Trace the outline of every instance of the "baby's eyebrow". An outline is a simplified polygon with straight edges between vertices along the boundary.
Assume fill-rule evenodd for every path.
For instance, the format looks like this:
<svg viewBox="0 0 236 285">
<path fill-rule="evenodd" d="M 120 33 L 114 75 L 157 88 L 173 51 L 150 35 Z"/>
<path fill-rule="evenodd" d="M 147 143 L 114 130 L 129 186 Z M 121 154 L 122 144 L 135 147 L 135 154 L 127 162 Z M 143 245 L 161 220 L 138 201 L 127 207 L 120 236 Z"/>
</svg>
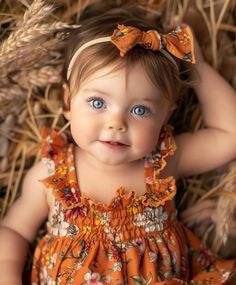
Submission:
<svg viewBox="0 0 236 285">
<path fill-rule="evenodd" d="M 103 95 L 108 95 L 110 94 L 106 92 L 98 89 L 92 89 L 94 88 L 89 89 L 91 88 L 87 88 L 83 90 L 83 92 L 92 93 L 99 93 Z"/>
<path fill-rule="evenodd" d="M 157 94 L 154 98 L 154 96 L 150 97 L 141 98 L 138 100 L 143 101 L 152 102 L 156 102 L 160 101 L 161 97 L 158 95 Z"/>
</svg>

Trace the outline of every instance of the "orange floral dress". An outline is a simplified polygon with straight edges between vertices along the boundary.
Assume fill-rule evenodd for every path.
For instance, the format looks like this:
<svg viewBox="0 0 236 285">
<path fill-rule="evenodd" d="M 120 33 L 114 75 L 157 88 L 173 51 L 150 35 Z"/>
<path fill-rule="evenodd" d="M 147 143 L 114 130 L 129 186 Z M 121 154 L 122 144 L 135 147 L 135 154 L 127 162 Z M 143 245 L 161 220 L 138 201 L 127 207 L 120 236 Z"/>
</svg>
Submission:
<svg viewBox="0 0 236 285">
<path fill-rule="evenodd" d="M 144 159 L 144 173 L 146 181 L 146 192 L 139 197 L 133 190 L 126 194 L 123 186 L 118 189 L 115 196 L 108 205 L 97 202 L 90 198 L 78 188 L 74 158 L 74 145 L 67 142 L 67 138 L 54 131 L 45 128 L 42 132 L 43 137 L 42 150 L 42 159 L 48 165 L 49 175 L 42 181 L 48 189 L 52 191 L 54 196 L 53 213 L 47 224 L 48 231 L 36 247 L 33 264 L 32 275 L 32 284 L 51 285 L 69 284 L 96 285 L 108 284 L 113 285 L 127 284 L 132 285 L 154 284 L 158 285 L 201 284 L 223 284 L 235 267 L 235 261 L 222 260 L 213 255 L 195 236 L 176 219 L 176 211 L 173 205 L 173 201 L 176 191 L 175 181 L 173 177 L 160 179 L 159 174 L 165 166 L 168 157 L 174 153 L 176 146 L 170 129 L 161 133 L 156 149 Z"/>
</svg>

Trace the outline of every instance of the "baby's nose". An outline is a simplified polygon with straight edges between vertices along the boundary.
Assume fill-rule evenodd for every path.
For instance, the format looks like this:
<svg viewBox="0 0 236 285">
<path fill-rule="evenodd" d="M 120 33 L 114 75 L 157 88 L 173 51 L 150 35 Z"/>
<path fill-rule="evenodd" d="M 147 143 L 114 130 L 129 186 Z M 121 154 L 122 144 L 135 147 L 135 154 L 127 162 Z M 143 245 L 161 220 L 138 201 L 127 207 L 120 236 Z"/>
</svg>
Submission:
<svg viewBox="0 0 236 285">
<path fill-rule="evenodd" d="M 118 115 L 116 115 L 111 117 L 110 117 L 106 124 L 106 127 L 109 129 L 118 131 L 122 132 L 126 132 L 127 130 L 127 124 L 125 120 L 122 116 Z"/>
</svg>

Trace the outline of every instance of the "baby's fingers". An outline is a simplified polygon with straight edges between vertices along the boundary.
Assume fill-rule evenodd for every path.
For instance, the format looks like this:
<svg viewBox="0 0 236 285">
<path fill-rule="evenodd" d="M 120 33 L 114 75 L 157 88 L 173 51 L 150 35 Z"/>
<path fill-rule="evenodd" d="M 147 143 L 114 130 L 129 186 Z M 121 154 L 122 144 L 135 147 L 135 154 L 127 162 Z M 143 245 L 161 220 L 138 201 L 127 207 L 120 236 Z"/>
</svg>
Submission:
<svg viewBox="0 0 236 285">
<path fill-rule="evenodd" d="M 203 237 L 205 233 L 206 233 L 209 228 L 210 222 L 208 223 L 203 223 L 193 227 L 195 228 L 193 229 L 196 234 L 200 237 Z"/>
<path fill-rule="evenodd" d="M 214 210 L 210 209 L 204 209 L 204 210 L 193 216 L 188 217 L 182 220 L 183 222 L 184 223 L 190 227 L 192 227 L 194 225 L 204 223 L 208 223 L 208 224 L 212 222 L 212 218 L 210 217 L 214 214 Z"/>
<path fill-rule="evenodd" d="M 207 222 L 208 226 L 213 221 L 215 221 L 216 202 L 217 201 L 213 200 L 208 199 L 210 200 L 205 200 L 196 204 L 193 206 L 182 212 L 180 216 L 181 221 L 189 227 L 193 227 L 195 225 L 204 223 L 205 225 Z"/>
<path fill-rule="evenodd" d="M 183 211 L 182 213 L 181 211 L 180 218 L 183 219 L 190 217 L 188 216 L 193 216 L 197 215 L 202 211 L 205 209 L 215 209 L 216 207 L 216 200 L 210 199 L 206 200 L 204 200 L 200 202 L 199 202 Z"/>
</svg>

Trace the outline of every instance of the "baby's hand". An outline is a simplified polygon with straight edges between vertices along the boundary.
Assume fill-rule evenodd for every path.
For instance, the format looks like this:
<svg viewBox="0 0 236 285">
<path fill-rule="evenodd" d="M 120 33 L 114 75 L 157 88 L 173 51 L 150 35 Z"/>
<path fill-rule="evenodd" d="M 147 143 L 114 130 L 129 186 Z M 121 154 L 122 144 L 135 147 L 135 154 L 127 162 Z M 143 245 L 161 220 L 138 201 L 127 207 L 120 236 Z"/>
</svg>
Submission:
<svg viewBox="0 0 236 285">
<path fill-rule="evenodd" d="M 213 199 L 207 199 L 209 200 L 204 200 L 199 202 L 183 211 L 180 215 L 180 218 L 183 223 L 190 228 L 194 228 L 197 233 L 201 236 L 203 235 L 208 228 L 210 224 L 215 223 L 217 220 L 216 212 L 217 200 Z"/>
</svg>

